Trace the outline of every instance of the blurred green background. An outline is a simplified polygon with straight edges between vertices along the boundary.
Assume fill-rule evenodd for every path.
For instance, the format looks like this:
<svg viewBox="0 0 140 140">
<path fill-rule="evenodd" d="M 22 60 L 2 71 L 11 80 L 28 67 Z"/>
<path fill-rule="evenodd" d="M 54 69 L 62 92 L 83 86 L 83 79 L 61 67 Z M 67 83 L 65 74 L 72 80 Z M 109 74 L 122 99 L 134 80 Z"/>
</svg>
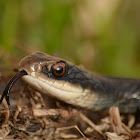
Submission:
<svg viewBox="0 0 140 140">
<path fill-rule="evenodd" d="M 140 77 L 140 15 L 139 0 L 131 1 L 133 0 L 62 0 L 49 0 L 51 1 L 43 0 L 0 0 L 0 68 L 4 68 L 8 71 L 12 71 L 12 68 L 18 68 L 18 64 L 21 58 L 36 51 L 42 51 L 65 59 L 73 62 L 78 65 L 83 65 L 87 69 L 105 74 L 132 77 Z"/>
</svg>

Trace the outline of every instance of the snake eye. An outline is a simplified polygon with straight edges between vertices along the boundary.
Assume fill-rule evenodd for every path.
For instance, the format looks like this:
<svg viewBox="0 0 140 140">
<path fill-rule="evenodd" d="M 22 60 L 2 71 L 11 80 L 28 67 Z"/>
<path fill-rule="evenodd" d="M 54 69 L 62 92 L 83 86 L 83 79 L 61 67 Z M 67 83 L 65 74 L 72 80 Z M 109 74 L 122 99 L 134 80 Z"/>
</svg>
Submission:
<svg viewBox="0 0 140 140">
<path fill-rule="evenodd" d="M 64 67 L 66 67 L 64 62 L 59 62 L 55 64 L 52 66 L 52 74 L 56 77 L 61 77 L 65 74 L 66 70 L 66 68 Z"/>
</svg>

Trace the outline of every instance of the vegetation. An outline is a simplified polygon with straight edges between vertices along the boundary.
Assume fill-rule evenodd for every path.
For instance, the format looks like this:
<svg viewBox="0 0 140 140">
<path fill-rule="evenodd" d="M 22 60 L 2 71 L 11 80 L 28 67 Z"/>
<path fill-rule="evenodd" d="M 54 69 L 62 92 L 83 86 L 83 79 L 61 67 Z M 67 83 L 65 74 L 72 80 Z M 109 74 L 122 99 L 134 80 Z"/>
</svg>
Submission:
<svg viewBox="0 0 140 140">
<path fill-rule="evenodd" d="M 139 9 L 140 1 L 138 0 L 134 1 L 130 0 L 58 0 L 0 0 L 0 95 L 3 92 L 9 79 L 15 74 L 14 70 L 18 69 L 18 64 L 23 57 L 36 51 L 40 51 L 66 59 L 78 65 L 82 65 L 89 70 L 110 75 L 140 78 L 140 25 L 140 7 Z M 102 112 L 92 113 L 84 110 L 89 119 L 88 121 L 81 113 L 83 110 L 78 111 L 69 106 L 57 101 L 46 95 L 41 95 L 22 81 L 18 81 L 12 88 L 10 96 L 11 108 L 14 110 L 15 118 L 20 129 L 18 129 L 11 124 L 12 119 L 8 110 L 7 104 L 3 101 L 4 109 L 0 107 L 0 139 L 55 139 L 72 137 L 70 138 L 84 139 L 83 132 L 89 139 L 105 139 L 106 136 L 110 139 L 125 139 L 134 138 L 139 139 L 140 134 L 134 132 L 140 129 L 139 111 L 136 115 L 125 115 L 120 117 L 118 109 L 114 108 L 106 118 L 101 120 L 105 114 Z M 76 129 L 81 133 L 74 133 L 74 135 L 66 135 L 63 130 L 72 129 Z M 121 122 L 121 118 L 123 118 L 123 123 Z M 92 125 L 91 121 L 96 123 Z M 44 107 L 46 103 L 47 109 Z"/>
<path fill-rule="evenodd" d="M 140 53 L 139 40 L 140 36 L 139 19 L 139 1 L 137 0 L 135 2 L 131 1 L 124 1 L 118 0 L 110 2 L 106 0 L 103 2 L 98 1 L 82 0 L 61 0 L 59 1 L 55 0 L 49 1 L 41 0 L 43 1 L 33 0 L 20 0 L 8 1 L 0 0 L 0 20 L 1 18 L 0 27 L 0 43 L 1 51 L 6 55 L 15 56 L 19 58 L 19 60 L 26 55 L 35 51 L 43 51 L 53 55 L 56 55 L 75 62 L 76 64 L 80 64 L 84 65 L 88 69 L 112 75 L 138 77 L 139 75 L 140 67 L 139 62 L 140 58 L 139 53 Z"/>
</svg>

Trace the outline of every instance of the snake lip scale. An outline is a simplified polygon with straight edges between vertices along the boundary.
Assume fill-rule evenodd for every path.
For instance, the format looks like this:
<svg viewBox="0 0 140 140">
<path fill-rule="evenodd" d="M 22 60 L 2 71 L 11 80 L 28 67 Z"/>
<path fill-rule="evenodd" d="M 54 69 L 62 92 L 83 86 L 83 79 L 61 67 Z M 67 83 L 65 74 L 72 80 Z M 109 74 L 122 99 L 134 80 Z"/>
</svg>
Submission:
<svg viewBox="0 0 140 140">
<path fill-rule="evenodd" d="M 1 103 L 4 97 L 5 97 L 11 112 L 12 113 L 10 106 L 9 98 L 9 94 L 10 90 L 15 82 L 21 77 L 29 84 L 34 87 L 38 90 L 44 93 L 54 97 L 67 103 L 76 106 L 97 111 L 106 110 L 113 106 L 119 106 L 120 112 L 127 113 L 132 113 L 136 111 L 140 108 L 140 79 L 121 78 L 103 75 L 102 74 L 92 73 L 84 69 L 64 60 L 41 52 L 38 52 L 25 57 L 22 59 L 19 65 L 19 73 L 14 76 L 9 82 L 5 89 L 1 98 L 0 103 Z"/>
</svg>

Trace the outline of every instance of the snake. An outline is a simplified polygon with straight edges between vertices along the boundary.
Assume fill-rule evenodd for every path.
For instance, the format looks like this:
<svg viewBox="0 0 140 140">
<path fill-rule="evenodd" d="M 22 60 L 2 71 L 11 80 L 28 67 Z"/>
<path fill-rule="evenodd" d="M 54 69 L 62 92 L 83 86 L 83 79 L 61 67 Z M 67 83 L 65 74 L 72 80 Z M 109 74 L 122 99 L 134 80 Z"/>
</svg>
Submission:
<svg viewBox="0 0 140 140">
<path fill-rule="evenodd" d="M 117 106 L 122 113 L 133 113 L 140 109 L 140 79 L 136 79 L 120 77 L 110 76 L 93 72 L 88 71 L 83 67 L 77 66 L 70 62 L 63 59 L 52 56 L 42 52 L 37 52 L 27 56 L 20 61 L 19 66 L 19 71 L 9 82 L 5 89 L 1 98 L 0 103 L 2 102 L 3 98 L 7 98 L 6 99 L 10 110 L 9 94 L 10 90 L 15 82 L 21 77 L 26 82 L 37 90 L 43 93 L 53 97 L 66 103 L 71 105 L 90 110 L 99 111 L 109 110 L 108 109 L 113 106 Z"/>
</svg>

